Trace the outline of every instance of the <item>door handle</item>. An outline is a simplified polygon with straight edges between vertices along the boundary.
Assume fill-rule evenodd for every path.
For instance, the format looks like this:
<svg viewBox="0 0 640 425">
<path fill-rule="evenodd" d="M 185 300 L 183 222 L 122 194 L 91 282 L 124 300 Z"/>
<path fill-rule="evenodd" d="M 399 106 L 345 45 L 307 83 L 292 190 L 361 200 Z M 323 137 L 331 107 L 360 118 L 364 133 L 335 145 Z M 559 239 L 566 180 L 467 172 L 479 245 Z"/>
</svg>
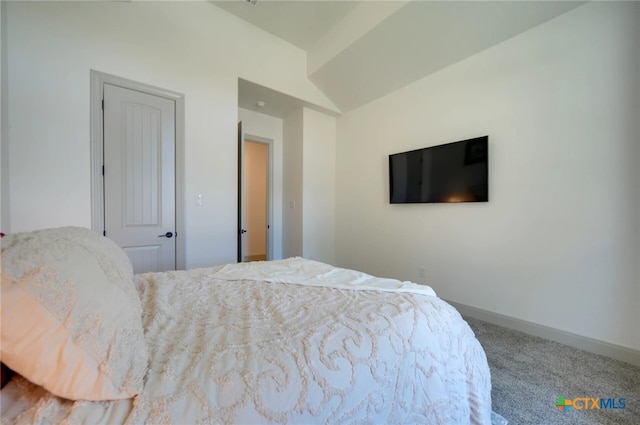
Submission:
<svg viewBox="0 0 640 425">
<path fill-rule="evenodd" d="M 167 232 L 164 234 L 158 235 L 158 237 L 163 237 L 172 238 L 174 234 L 171 232 Z"/>
</svg>

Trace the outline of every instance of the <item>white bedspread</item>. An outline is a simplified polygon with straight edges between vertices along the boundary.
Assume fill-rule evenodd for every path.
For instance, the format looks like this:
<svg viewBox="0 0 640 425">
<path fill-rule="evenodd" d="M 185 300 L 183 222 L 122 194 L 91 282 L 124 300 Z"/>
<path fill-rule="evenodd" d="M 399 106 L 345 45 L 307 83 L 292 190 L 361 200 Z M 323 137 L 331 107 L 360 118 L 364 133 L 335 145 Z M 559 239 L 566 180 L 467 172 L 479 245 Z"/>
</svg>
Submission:
<svg viewBox="0 0 640 425">
<path fill-rule="evenodd" d="M 225 280 L 252 280 L 279 283 L 301 284 L 311 286 L 321 286 L 357 290 L 377 290 L 391 292 L 407 292 L 432 296 L 437 296 L 431 287 L 410 282 L 372 276 L 365 273 L 349 269 L 339 268 L 320 262 L 308 260 L 298 257 L 275 261 L 227 264 L 214 274 L 215 278 Z"/>
<path fill-rule="evenodd" d="M 424 294 L 406 291 L 413 285 L 391 280 L 376 281 L 368 276 L 301 259 L 267 263 L 138 275 L 136 281 L 144 307 L 143 323 L 151 356 L 143 392 L 134 399 L 111 402 L 75 402 L 59 399 L 19 377 L 2 390 L 2 423 L 181 424 L 233 423 L 238 424 L 277 423 L 304 424 L 336 423 L 407 424 L 491 424 L 490 375 L 484 351 L 456 310 L 423 287 Z M 379 284 L 382 290 L 345 290 L 345 286 L 371 289 Z M 342 281 L 342 277 L 356 277 L 356 285 Z M 299 270 L 292 274 L 286 270 L 291 266 Z"/>
</svg>

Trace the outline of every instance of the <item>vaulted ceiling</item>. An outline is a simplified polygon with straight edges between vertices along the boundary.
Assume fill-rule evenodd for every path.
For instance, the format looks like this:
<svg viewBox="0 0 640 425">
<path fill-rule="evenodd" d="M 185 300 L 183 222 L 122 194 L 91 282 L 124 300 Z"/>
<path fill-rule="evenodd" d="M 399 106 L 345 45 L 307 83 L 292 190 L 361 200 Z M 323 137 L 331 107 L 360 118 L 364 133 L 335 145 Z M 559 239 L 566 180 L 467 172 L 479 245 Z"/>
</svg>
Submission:
<svg viewBox="0 0 640 425">
<path fill-rule="evenodd" d="M 333 102 L 343 112 L 358 107 L 508 39 L 585 3 L 580 1 L 452 1 L 402 0 L 390 1 L 368 0 L 300 0 L 294 1 L 260 0 L 254 5 L 246 0 L 211 1 L 213 4 L 306 51 L 308 76 Z M 281 117 L 305 102 L 241 80 L 239 98 L 241 107 Z M 257 108 L 256 103 L 259 99 L 267 103 L 264 109 Z"/>
</svg>

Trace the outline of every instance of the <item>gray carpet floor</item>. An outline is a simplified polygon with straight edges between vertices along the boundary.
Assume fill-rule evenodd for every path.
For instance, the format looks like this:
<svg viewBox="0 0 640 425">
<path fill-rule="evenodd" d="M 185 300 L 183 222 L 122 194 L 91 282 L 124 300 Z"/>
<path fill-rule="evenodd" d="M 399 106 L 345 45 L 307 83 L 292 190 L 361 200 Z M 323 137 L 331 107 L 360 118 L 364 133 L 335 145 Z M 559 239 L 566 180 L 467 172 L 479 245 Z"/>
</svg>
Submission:
<svg viewBox="0 0 640 425">
<path fill-rule="evenodd" d="M 492 396 L 493 410 L 507 419 L 510 425 L 542 424 L 547 425 L 559 424 L 564 425 L 607 425 L 611 424 L 640 425 L 640 368 L 635 366 L 513 330 L 508 329 L 471 318 L 465 317 L 485 350 L 492 375 Z M 625 398 L 625 409 L 570 409 L 566 412 L 555 407 L 559 396 L 573 400 L 577 398 L 612 398 L 616 400 L 615 407 L 621 407 L 618 399 Z"/>
</svg>

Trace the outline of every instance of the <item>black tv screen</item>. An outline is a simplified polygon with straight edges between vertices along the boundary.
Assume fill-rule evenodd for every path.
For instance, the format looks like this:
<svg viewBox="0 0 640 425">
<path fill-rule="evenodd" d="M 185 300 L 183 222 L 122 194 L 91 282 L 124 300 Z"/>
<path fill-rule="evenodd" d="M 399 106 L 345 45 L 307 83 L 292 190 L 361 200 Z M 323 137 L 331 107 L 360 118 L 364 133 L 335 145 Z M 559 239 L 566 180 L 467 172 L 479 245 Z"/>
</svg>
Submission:
<svg viewBox="0 0 640 425">
<path fill-rule="evenodd" d="M 488 202 L 488 135 L 476 138 L 389 155 L 389 172 L 390 204 L 417 203 L 484 202 Z"/>
</svg>

